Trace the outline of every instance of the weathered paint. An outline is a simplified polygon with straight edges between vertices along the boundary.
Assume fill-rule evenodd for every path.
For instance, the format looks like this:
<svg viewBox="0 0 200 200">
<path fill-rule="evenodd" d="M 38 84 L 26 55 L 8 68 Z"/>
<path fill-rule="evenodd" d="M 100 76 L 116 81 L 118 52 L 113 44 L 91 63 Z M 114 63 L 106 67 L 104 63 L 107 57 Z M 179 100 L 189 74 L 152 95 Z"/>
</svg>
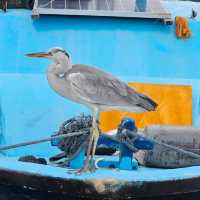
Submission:
<svg viewBox="0 0 200 200">
<path fill-rule="evenodd" d="M 4 114 L 5 126 L 4 130 L 5 142 L 8 144 L 29 140 L 36 139 L 52 134 L 64 120 L 80 113 L 89 111 L 84 107 L 65 100 L 53 92 L 48 85 L 45 74 L 49 61 L 36 59 L 29 59 L 24 56 L 26 53 L 45 50 L 53 46 L 61 46 L 67 50 L 72 56 L 73 63 L 83 63 L 97 66 L 121 78 L 126 81 L 135 82 L 186 84 L 192 85 L 193 89 L 193 125 L 200 125 L 200 90 L 199 86 L 200 72 L 199 52 L 200 42 L 199 38 L 200 28 L 200 24 L 199 19 L 195 20 L 190 20 L 190 24 L 193 34 L 192 38 L 187 40 L 177 40 L 175 36 L 175 26 L 164 26 L 159 21 L 149 20 L 100 18 L 48 16 L 42 17 L 38 20 L 33 21 L 30 16 L 32 12 L 24 10 L 8 10 L 8 14 L 0 13 L 1 40 L 0 51 L 0 87 L 1 107 Z M 17 155 L 32 154 L 44 156 L 50 156 L 57 152 L 56 148 L 52 147 L 48 144 L 42 144 L 9 151 L 8 155 Z M 177 3 L 171 2 L 166 5 L 173 13 L 173 15 L 180 14 L 190 15 L 192 4 L 184 3 L 180 3 L 182 11 L 176 9 Z M 200 7 L 195 4 L 195 8 L 200 12 Z"/>
</svg>

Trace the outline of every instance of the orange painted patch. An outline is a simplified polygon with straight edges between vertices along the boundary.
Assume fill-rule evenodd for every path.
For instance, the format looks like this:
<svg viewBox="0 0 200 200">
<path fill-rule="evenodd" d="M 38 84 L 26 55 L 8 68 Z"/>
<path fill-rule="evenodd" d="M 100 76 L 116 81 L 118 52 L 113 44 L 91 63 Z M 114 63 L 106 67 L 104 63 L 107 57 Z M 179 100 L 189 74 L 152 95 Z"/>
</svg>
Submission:
<svg viewBox="0 0 200 200">
<path fill-rule="evenodd" d="M 138 127 L 141 128 L 151 124 L 158 124 L 181 125 L 192 125 L 192 86 L 174 85 L 148 84 L 138 83 L 130 83 L 129 85 L 137 90 L 137 91 L 149 96 L 153 99 L 158 103 L 158 109 L 154 112 L 139 113 L 123 112 L 116 111 L 104 112 L 100 113 L 100 127 L 103 132 L 108 131 L 114 129 L 118 126 L 120 122 L 123 117 L 130 117 L 134 118 Z"/>
</svg>

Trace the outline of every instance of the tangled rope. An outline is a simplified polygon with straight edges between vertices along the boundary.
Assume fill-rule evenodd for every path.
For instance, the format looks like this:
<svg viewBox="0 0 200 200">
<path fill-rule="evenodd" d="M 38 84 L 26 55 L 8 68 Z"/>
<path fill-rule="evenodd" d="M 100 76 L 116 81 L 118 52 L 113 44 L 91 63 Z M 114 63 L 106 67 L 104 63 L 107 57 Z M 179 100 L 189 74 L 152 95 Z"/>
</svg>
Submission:
<svg viewBox="0 0 200 200">
<path fill-rule="evenodd" d="M 90 130 L 92 126 L 92 118 L 90 115 L 86 116 L 84 115 L 80 115 L 80 116 L 72 118 L 64 122 L 61 126 L 58 132 L 58 135 L 71 133 L 79 131 L 81 131 L 84 133 L 78 136 L 69 137 L 62 140 L 61 141 L 58 145 L 58 148 L 62 151 L 64 151 L 68 159 L 70 159 L 72 158 L 80 152 L 81 149 L 85 144 L 86 146 L 89 138 Z"/>
</svg>

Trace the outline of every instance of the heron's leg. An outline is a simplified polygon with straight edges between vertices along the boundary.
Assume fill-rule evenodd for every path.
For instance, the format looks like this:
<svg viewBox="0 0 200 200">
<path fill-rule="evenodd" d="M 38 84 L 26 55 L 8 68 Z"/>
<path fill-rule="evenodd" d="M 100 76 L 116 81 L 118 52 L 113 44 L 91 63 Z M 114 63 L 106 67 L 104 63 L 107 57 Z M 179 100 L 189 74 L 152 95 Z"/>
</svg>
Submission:
<svg viewBox="0 0 200 200">
<path fill-rule="evenodd" d="M 94 126 L 93 133 L 93 138 L 94 136 L 93 141 L 92 151 L 91 154 L 92 152 L 91 156 L 90 165 L 91 171 L 94 171 L 96 169 L 95 166 L 94 157 L 96 149 L 97 144 L 99 137 L 99 132 L 98 125 L 96 120 L 97 120 L 96 116 L 94 119 L 93 117 L 93 128 Z M 96 114 L 97 116 L 97 113 Z"/>
<path fill-rule="evenodd" d="M 98 140 L 99 136 L 99 131 L 97 130 L 95 130 L 96 134 L 95 132 L 93 143 L 92 152 L 90 163 L 90 169 L 91 171 L 95 171 L 96 169 L 94 157 L 95 153 Z"/>
<path fill-rule="evenodd" d="M 94 147 L 93 143 L 94 145 L 94 140 L 96 125 L 96 117 L 98 112 L 94 109 L 92 113 L 92 127 L 90 132 L 89 141 L 87 152 L 86 158 L 83 168 L 82 168 L 77 172 L 80 173 L 88 171 L 91 171 L 93 167 L 91 167 L 91 160 L 89 159 L 90 157 L 91 150 L 93 149 L 92 144 Z"/>
<path fill-rule="evenodd" d="M 89 139 L 89 142 L 87 150 L 86 158 L 84 164 L 84 166 L 77 172 L 80 173 L 85 172 L 90 170 L 90 158 L 89 160 L 91 151 L 92 148 L 92 144 L 94 139 L 93 131 L 93 128 L 91 128 Z"/>
</svg>

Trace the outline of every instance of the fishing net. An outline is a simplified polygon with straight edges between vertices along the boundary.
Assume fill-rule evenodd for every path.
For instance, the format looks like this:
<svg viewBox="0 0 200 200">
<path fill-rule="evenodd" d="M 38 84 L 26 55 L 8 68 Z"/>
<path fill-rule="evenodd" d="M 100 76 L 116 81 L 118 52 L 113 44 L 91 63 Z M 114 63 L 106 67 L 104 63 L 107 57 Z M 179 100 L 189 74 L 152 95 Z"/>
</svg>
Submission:
<svg viewBox="0 0 200 200">
<path fill-rule="evenodd" d="M 58 145 L 57 145 L 60 150 L 65 152 L 66 155 L 69 159 L 73 157 L 77 154 L 78 154 L 82 147 L 83 149 L 84 145 L 87 145 L 91 128 L 92 126 L 92 118 L 90 115 L 86 115 L 88 116 L 81 114 L 83 115 L 77 116 L 79 117 L 74 117 L 64 122 L 61 126 L 58 132 L 58 135 L 66 134 L 76 132 L 83 132 L 83 134 L 76 136 L 68 137 L 61 140 Z"/>
</svg>

